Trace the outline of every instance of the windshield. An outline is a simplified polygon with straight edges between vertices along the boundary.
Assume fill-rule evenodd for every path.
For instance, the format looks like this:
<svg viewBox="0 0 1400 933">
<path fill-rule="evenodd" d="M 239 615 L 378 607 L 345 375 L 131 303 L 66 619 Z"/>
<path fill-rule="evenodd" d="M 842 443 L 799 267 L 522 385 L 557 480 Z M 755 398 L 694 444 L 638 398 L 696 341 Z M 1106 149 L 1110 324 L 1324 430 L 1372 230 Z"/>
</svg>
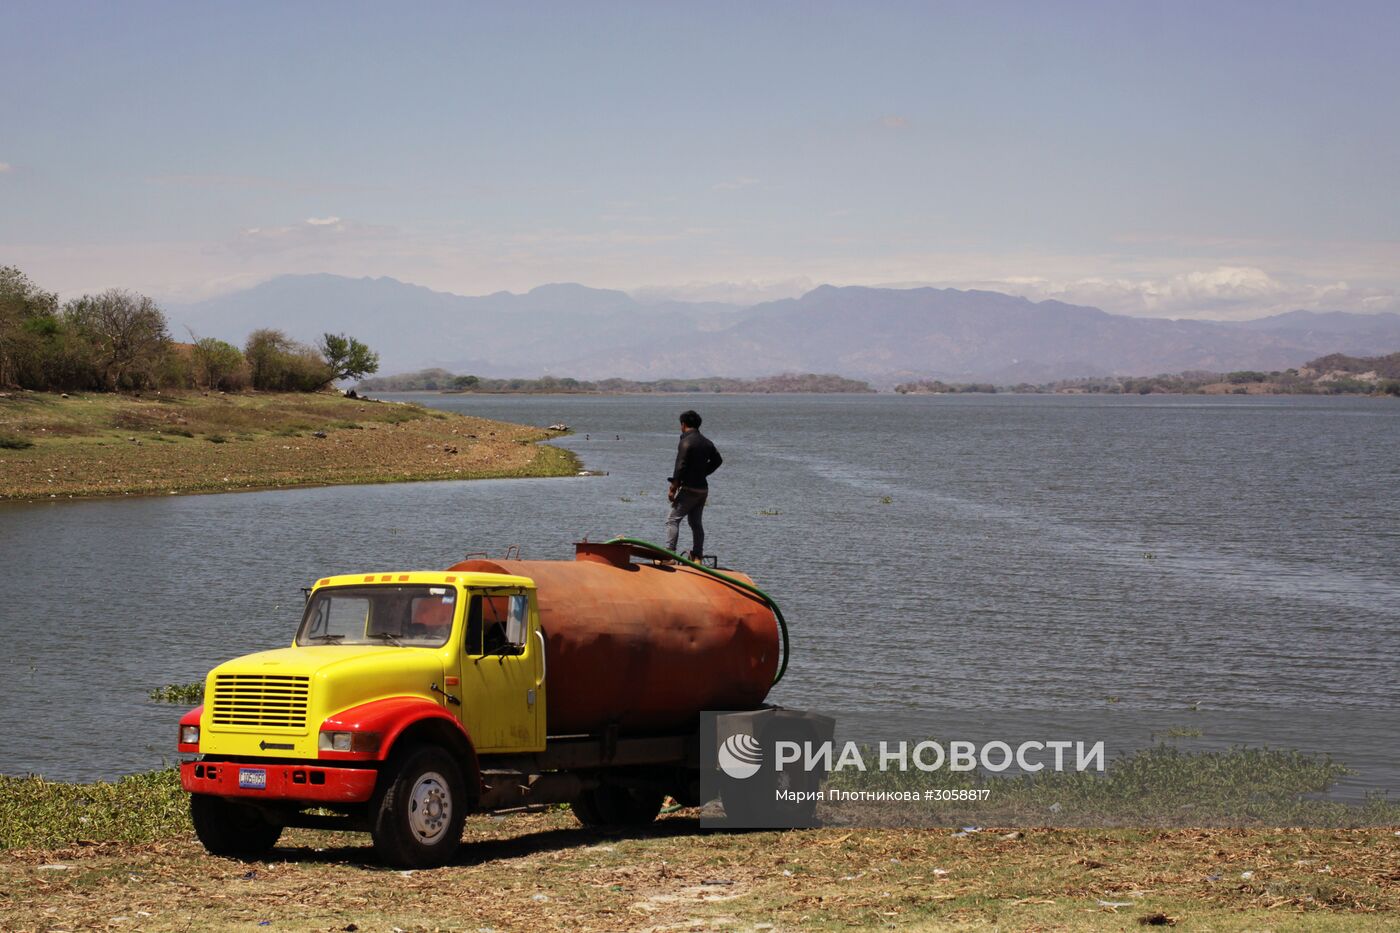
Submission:
<svg viewBox="0 0 1400 933">
<path fill-rule="evenodd" d="M 369 585 L 327 588 L 317 591 L 308 602 L 296 640 L 297 645 L 346 644 L 383 644 L 397 646 L 440 647 L 446 644 L 451 632 L 457 600 L 456 587 L 420 585 Z"/>
</svg>

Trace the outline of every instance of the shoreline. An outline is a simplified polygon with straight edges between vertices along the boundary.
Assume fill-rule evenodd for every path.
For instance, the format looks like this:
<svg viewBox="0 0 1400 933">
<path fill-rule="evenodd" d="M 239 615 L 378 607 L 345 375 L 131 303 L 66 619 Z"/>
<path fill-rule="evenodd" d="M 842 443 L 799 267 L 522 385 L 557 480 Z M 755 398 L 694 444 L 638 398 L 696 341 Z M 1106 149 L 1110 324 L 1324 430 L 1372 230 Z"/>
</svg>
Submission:
<svg viewBox="0 0 1400 933">
<path fill-rule="evenodd" d="M 65 502 L 107 502 L 111 501 L 218 495 L 314 489 L 353 486 L 408 484 L 422 482 L 468 481 L 512 479 L 521 480 L 554 479 L 588 475 L 584 470 L 554 474 L 538 473 L 485 473 L 467 476 L 443 475 L 367 477 L 362 479 L 345 479 L 258 485 L 252 484 L 233 487 L 195 487 L 163 491 L 152 491 L 51 495 L 27 498 L 0 496 L 0 515 L 6 507 Z M 0 772 L 3 777 L 8 772 Z"/>
<path fill-rule="evenodd" d="M 556 397 L 658 397 L 681 396 L 856 396 L 864 397 L 877 394 L 894 394 L 877 390 L 865 391 L 800 392 L 726 391 L 578 391 L 446 390 L 413 389 L 393 390 L 374 390 L 376 395 L 382 396 L 399 395 L 432 395 L 452 397 L 488 397 L 511 396 Z"/>
<path fill-rule="evenodd" d="M 328 393 L 206 393 L 122 395 L 95 393 L 67 395 L 25 392 L 0 397 L 0 504 L 219 493 L 423 481 L 576 476 L 582 466 L 573 451 L 542 443 L 565 433 L 447 412 L 407 403 L 345 397 Z"/>
</svg>

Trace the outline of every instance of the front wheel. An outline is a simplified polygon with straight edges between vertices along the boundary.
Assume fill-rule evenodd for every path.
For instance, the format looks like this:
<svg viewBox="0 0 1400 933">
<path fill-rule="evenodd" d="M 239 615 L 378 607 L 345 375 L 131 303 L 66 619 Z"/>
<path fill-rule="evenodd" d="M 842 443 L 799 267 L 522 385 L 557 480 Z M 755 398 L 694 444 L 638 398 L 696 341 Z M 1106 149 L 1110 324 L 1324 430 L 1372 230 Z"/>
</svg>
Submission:
<svg viewBox="0 0 1400 933">
<path fill-rule="evenodd" d="M 204 794 L 192 794 L 190 802 L 191 819 L 197 836 L 208 852 L 214 855 L 243 859 L 255 859 L 269 852 L 280 837 L 283 827 L 268 820 L 261 811 L 251 806 Z"/>
<path fill-rule="evenodd" d="M 442 749 L 425 747 L 410 752 L 395 765 L 386 768 L 380 779 L 382 789 L 371 807 L 371 833 L 375 848 L 385 863 L 402 868 L 425 868 L 441 866 L 450 860 L 460 845 L 467 807 L 465 787 L 460 768 L 453 757 Z"/>
</svg>

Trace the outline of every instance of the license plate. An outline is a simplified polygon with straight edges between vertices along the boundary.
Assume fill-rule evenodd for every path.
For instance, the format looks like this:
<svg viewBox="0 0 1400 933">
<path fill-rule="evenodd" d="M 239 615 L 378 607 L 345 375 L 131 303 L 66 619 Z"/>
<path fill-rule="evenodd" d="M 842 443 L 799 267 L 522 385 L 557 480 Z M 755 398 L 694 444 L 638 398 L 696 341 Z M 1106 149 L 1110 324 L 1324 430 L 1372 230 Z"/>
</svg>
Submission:
<svg viewBox="0 0 1400 933">
<path fill-rule="evenodd" d="M 252 769 L 244 768 L 239 770 L 239 787 L 245 789 L 265 789 L 267 785 L 267 775 L 265 769 Z"/>
</svg>

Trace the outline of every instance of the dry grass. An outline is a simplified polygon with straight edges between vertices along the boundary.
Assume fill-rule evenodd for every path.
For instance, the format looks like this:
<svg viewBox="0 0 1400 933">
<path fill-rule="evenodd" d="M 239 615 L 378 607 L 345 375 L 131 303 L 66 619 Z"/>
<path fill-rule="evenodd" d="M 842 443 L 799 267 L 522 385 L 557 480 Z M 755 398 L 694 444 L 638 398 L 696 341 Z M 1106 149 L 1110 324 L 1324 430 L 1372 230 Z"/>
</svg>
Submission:
<svg viewBox="0 0 1400 933">
<path fill-rule="evenodd" d="M 271 860 L 248 864 L 208 856 L 187 836 L 144 844 L 94 843 L 55 850 L 0 852 L 0 927 L 14 930 L 103 929 L 223 929 L 267 923 L 274 930 L 653 930 L 942 929 L 952 925 L 1014 930 L 1138 929 L 1140 925 L 1172 925 L 1185 930 L 1380 930 L 1400 923 L 1400 840 L 1392 830 L 988 831 L 956 839 L 948 831 L 837 830 L 731 833 L 702 833 L 694 811 L 681 811 L 642 832 L 612 835 L 580 829 L 568 812 L 471 819 L 459 862 L 444 869 L 404 873 L 379 867 L 364 837 L 289 830 Z"/>
<path fill-rule="evenodd" d="M 193 839 L 176 773 L 169 770 L 82 786 L 0 776 L 0 847 L 0 919 L 0 930 L 221 929 L 265 923 L 275 929 L 344 930 L 576 930 L 937 929 L 966 926 L 1018 930 L 1136 929 L 1143 920 L 1197 930 L 1360 930 L 1394 928 L 1400 920 L 1400 840 L 1394 828 L 1206 830 L 989 829 L 959 837 L 947 829 L 914 830 L 833 828 L 785 832 L 702 832 L 695 810 L 677 812 L 638 832 L 612 833 L 584 830 L 567 811 L 470 819 L 459 858 L 444 869 L 404 873 L 380 867 L 365 835 L 288 830 L 271 858 L 250 864 L 208 856 Z"/>
<path fill-rule="evenodd" d="M 569 452 L 535 443 L 551 435 L 541 429 L 455 415 L 411 405 L 342 398 L 335 394 L 200 394 L 131 396 L 98 394 L 64 397 L 46 393 L 14 393 L 0 399 L 0 434 L 32 443 L 31 447 L 0 449 L 0 499 L 35 499 L 225 491 L 285 486 L 521 476 L 571 475 L 578 468 Z"/>
</svg>

